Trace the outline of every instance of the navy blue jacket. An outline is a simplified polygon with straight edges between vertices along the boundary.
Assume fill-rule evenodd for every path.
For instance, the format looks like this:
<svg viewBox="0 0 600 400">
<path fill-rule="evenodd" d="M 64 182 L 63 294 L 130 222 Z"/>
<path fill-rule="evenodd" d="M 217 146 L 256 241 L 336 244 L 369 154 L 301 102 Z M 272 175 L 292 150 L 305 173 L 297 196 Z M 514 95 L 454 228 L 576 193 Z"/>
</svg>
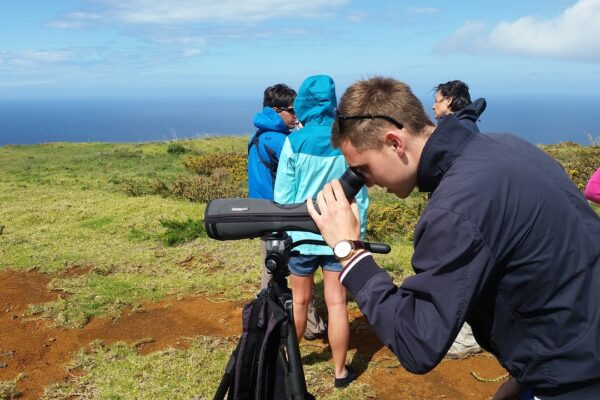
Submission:
<svg viewBox="0 0 600 400">
<path fill-rule="evenodd" d="M 477 124 L 478 119 L 485 110 L 487 104 L 485 98 L 479 98 L 472 102 L 464 108 L 452 114 L 459 120 L 467 127 L 476 131 L 479 132 Z"/>
<path fill-rule="evenodd" d="M 423 149 L 418 169 L 419 190 L 433 193 L 416 227 L 412 263 L 416 274 L 396 287 L 386 271 L 378 267 L 370 255 L 348 265 L 342 278 L 383 343 L 395 353 L 403 366 L 411 372 L 426 373 L 441 361 L 465 321 L 471 325 L 476 338 L 482 347 L 496 355 L 500 363 L 521 383 L 540 388 L 553 388 L 600 378 L 600 219 L 557 162 L 537 147 L 509 134 L 480 135 L 451 116 L 442 119 Z"/>
</svg>

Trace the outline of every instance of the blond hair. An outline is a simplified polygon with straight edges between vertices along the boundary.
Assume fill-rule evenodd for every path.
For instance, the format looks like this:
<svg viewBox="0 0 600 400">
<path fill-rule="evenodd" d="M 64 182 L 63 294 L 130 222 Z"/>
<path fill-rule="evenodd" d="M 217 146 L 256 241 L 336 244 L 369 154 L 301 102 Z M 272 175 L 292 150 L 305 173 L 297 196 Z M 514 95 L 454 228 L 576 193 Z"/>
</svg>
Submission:
<svg viewBox="0 0 600 400">
<path fill-rule="evenodd" d="M 337 113 L 342 118 L 337 118 L 333 128 L 331 141 L 334 147 L 339 147 L 342 142 L 349 140 L 351 144 L 359 150 L 370 149 L 381 149 L 383 145 L 382 129 L 390 125 L 403 126 L 413 135 L 420 135 L 426 126 L 434 126 L 425 111 L 422 104 L 407 85 L 395 79 L 382 77 L 374 77 L 369 79 L 357 81 L 348 88 L 342 96 Z M 352 119 L 352 116 L 366 116 L 368 117 Z M 389 120 L 398 121 L 394 124 Z"/>
</svg>

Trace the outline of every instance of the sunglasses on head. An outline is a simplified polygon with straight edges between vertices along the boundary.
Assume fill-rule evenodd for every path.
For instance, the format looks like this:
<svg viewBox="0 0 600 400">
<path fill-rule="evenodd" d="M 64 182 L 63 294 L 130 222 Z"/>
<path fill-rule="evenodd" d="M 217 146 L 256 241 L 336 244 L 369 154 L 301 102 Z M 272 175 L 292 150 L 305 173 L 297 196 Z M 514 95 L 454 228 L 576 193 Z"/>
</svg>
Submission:
<svg viewBox="0 0 600 400">
<path fill-rule="evenodd" d="M 403 129 L 403 124 L 402 124 L 390 116 L 377 114 L 348 115 L 343 115 L 339 114 L 338 110 L 336 110 L 334 123 L 338 131 L 340 130 L 340 122 L 347 120 L 354 120 L 377 119 L 382 119 L 387 121 L 399 129 Z"/>
</svg>

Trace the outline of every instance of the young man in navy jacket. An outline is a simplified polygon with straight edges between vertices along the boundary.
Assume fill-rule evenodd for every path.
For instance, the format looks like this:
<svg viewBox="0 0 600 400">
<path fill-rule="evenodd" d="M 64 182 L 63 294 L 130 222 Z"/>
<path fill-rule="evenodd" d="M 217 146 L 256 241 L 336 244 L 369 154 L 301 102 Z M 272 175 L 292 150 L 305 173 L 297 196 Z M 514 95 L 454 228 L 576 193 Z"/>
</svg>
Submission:
<svg viewBox="0 0 600 400">
<path fill-rule="evenodd" d="M 363 172 L 369 187 L 376 184 L 405 199 L 415 187 L 432 195 L 415 229 L 412 264 L 416 274 L 397 287 L 386 271 L 378 266 L 371 255 L 357 244 L 360 224 L 356 206 L 347 202 L 338 180 L 326 185 L 317 197 L 320 215 L 308 201 L 309 210 L 324 238 L 345 265 L 339 279 L 350 291 L 382 342 L 392 350 L 406 369 L 415 373 L 426 373 L 441 361 L 464 322 L 468 321 L 479 344 L 498 358 L 512 378 L 497 391 L 495 399 L 514 399 L 527 390 L 540 399 L 600 398 L 600 219 L 557 162 L 535 146 L 509 134 L 482 135 L 467 127 L 451 115 L 441 119 L 436 127 L 428 118 L 420 102 L 406 85 L 393 79 L 377 77 L 354 83 L 342 97 L 332 135 L 332 145 L 340 147 L 349 164 Z"/>
</svg>

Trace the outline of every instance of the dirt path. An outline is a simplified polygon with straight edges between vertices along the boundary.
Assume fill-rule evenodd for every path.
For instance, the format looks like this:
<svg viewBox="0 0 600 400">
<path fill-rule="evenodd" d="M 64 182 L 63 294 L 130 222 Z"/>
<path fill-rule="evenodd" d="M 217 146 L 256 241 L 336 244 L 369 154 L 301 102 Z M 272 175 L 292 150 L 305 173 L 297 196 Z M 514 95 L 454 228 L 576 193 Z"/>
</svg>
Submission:
<svg viewBox="0 0 600 400">
<path fill-rule="evenodd" d="M 134 343 L 150 338 L 154 341 L 138 346 L 141 352 L 146 353 L 170 347 L 183 347 L 185 343 L 182 338 L 203 335 L 223 336 L 238 335 L 241 330 L 241 303 L 215 303 L 201 297 L 191 297 L 180 300 L 171 300 L 144 305 L 142 312 L 126 313 L 116 320 L 108 319 L 94 319 L 82 329 L 62 329 L 50 327 L 45 321 L 29 319 L 26 314 L 28 304 L 44 303 L 57 298 L 57 294 L 51 292 L 46 288 L 51 277 L 38 273 L 1 272 L 0 277 L 0 367 L 0 381 L 12 380 L 21 373 L 26 375 L 17 388 L 23 393 L 23 399 L 35 399 L 41 396 L 45 386 L 69 378 L 65 366 L 75 351 L 86 346 L 96 338 L 108 343 L 119 341 Z M 477 381 L 471 374 L 472 370 L 484 377 L 497 377 L 503 373 L 502 368 L 490 357 L 482 356 L 459 361 L 444 361 L 434 371 L 422 376 L 412 375 L 400 368 L 375 368 L 375 372 L 364 375 L 358 379 L 368 379 L 376 389 L 380 399 L 484 399 L 491 397 L 498 384 Z M 363 316 L 355 312 L 351 325 L 351 349 L 357 349 L 357 357 L 364 369 L 369 361 L 384 364 L 392 364 L 395 356 L 385 349 L 371 331 Z"/>
</svg>

